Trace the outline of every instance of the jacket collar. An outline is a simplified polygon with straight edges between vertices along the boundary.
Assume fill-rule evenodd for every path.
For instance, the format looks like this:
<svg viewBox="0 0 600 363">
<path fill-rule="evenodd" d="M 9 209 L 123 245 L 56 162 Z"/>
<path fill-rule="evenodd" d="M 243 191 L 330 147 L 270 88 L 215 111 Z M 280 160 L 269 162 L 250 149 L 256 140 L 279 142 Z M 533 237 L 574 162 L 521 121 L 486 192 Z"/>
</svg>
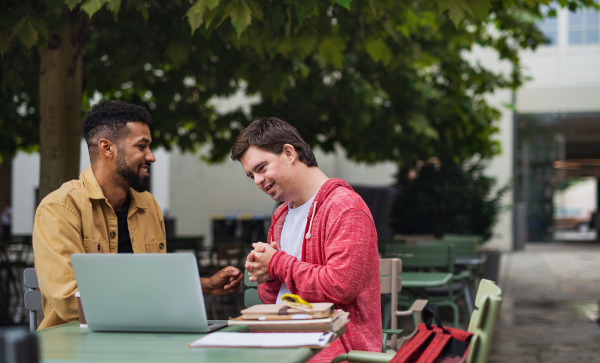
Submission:
<svg viewBox="0 0 600 363">
<path fill-rule="evenodd" d="M 80 178 L 83 182 L 84 187 L 87 195 L 89 199 L 102 199 L 106 200 L 102 190 L 94 174 L 91 165 L 81 173 Z M 130 188 L 129 191 L 130 198 L 130 202 L 137 208 L 142 208 L 144 209 L 149 208 L 148 200 L 141 195 L 144 193 L 140 193 Z"/>
</svg>

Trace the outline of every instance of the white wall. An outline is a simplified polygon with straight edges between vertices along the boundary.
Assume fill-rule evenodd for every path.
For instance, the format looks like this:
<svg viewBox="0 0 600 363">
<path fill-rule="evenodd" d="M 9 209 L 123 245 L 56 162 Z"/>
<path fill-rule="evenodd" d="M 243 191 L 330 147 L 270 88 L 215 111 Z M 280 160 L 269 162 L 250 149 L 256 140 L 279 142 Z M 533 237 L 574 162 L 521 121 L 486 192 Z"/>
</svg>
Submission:
<svg viewBox="0 0 600 363">
<path fill-rule="evenodd" d="M 489 105 L 501 111 L 501 118 L 496 122 L 500 132 L 493 137 L 501 143 L 501 153 L 492 159 L 486 171 L 487 176 L 496 178 L 497 182 L 495 189 L 499 188 L 511 182 L 513 175 L 513 150 L 514 146 L 513 123 L 514 112 L 508 107 L 512 102 L 512 92 L 508 90 L 502 90 L 487 94 L 485 98 Z M 504 208 L 498 217 L 498 221 L 494 227 L 491 239 L 487 242 L 486 246 L 497 248 L 503 251 L 512 250 L 513 238 L 513 213 L 512 208 L 513 194 L 512 189 L 504 195 L 501 202 Z M 474 47 L 472 52 L 464 56 L 473 64 L 479 63 L 486 69 L 507 74 L 511 73 L 511 67 L 508 62 L 499 60 L 498 54 L 494 51 L 478 47 Z"/>
<path fill-rule="evenodd" d="M 34 153 L 30 154 L 23 152 L 19 152 L 12 161 L 12 166 L 13 170 L 12 177 L 12 194 L 11 203 L 13 216 L 12 219 L 12 234 L 19 235 L 30 235 L 32 232 L 35 210 L 35 191 L 39 183 L 39 153 Z"/>
<path fill-rule="evenodd" d="M 517 107 L 519 113 L 577 112 L 600 111 L 600 44 L 584 45 L 568 45 L 568 10 L 560 9 L 557 14 L 558 26 L 557 45 L 540 46 L 535 52 L 529 51 L 522 53 L 522 65 L 526 74 L 533 78 L 517 92 Z"/>
<path fill-rule="evenodd" d="M 222 164 L 210 165 L 200 159 L 200 155 L 208 149 L 204 148 L 198 154 L 182 153 L 178 150 L 174 150 L 171 154 L 171 204 L 170 215 L 176 219 L 176 235 L 205 235 L 208 241 L 212 240 L 210 225 L 210 213 L 263 213 L 271 216 L 277 204 L 268 196 L 258 189 L 255 185 L 245 174 L 239 162 L 234 162 L 228 159 Z M 393 163 L 383 163 L 376 165 L 368 166 L 351 162 L 343 157 L 343 152 L 340 148 L 335 154 L 325 154 L 319 150 L 315 150 L 315 155 L 321 169 L 330 177 L 340 177 L 351 184 L 359 185 L 392 185 L 396 167 Z"/>
<path fill-rule="evenodd" d="M 150 168 L 151 180 L 151 189 L 150 191 L 156 200 L 163 214 L 167 214 L 170 213 L 171 206 L 170 201 L 171 189 L 171 159 L 170 154 L 164 148 L 160 147 L 153 151 L 156 161 Z"/>
<path fill-rule="evenodd" d="M 28 235 L 32 233 L 35 210 L 35 191 L 39 184 L 39 176 L 40 164 L 39 153 L 32 153 L 18 152 L 13 160 L 12 189 L 11 204 L 13 208 L 12 233 L 19 234 Z M 170 157 L 168 152 L 161 148 L 154 152 L 157 160 L 151 168 L 152 186 L 152 193 L 155 197 L 162 211 L 168 211 L 170 207 Z M 89 155 L 85 141 L 82 138 L 81 147 L 80 167 L 79 170 L 80 173 L 90 165 Z"/>
</svg>

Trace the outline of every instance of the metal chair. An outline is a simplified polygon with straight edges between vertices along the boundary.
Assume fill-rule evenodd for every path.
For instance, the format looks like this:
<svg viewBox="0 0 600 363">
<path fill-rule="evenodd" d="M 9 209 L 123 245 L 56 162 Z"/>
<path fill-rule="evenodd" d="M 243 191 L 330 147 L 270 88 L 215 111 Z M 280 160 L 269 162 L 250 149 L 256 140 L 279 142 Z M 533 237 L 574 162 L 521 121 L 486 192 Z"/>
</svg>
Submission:
<svg viewBox="0 0 600 363">
<path fill-rule="evenodd" d="M 244 294 L 244 304 L 246 308 L 256 305 L 263 304 L 259 297 L 257 287 L 258 289 L 258 284 L 249 280 L 249 275 L 247 270 L 244 270 L 244 283 L 246 287 Z"/>
<path fill-rule="evenodd" d="M 475 303 L 479 310 L 474 311 L 472 315 L 468 331 L 473 333 L 469 350 L 469 354 L 466 361 L 468 363 L 483 363 L 487 362 L 493 336 L 494 329 L 497 321 L 502 300 L 501 295 L 501 291 L 493 281 L 482 279 L 478 289 Z M 344 361 L 360 363 L 385 363 L 390 361 L 394 356 L 394 354 L 380 353 L 357 351 L 351 351 L 345 354 L 342 354 L 333 359 L 331 363 L 339 363 Z"/>
<path fill-rule="evenodd" d="M 416 327 L 420 321 L 420 312 L 424 309 L 427 304 L 427 300 L 416 300 L 408 310 L 398 310 L 398 295 L 402 288 L 402 283 L 401 279 L 398 275 L 402 272 L 402 261 L 396 257 L 389 259 L 380 259 L 380 282 L 381 294 L 391 294 L 391 301 L 384 308 L 384 327 L 387 326 L 388 321 L 391 321 L 390 325 L 391 329 L 384 329 L 383 333 L 382 352 L 385 353 L 387 349 L 387 339 L 391 334 L 391 348 L 395 350 L 416 333 Z M 397 322 L 397 317 L 405 317 L 413 315 L 415 323 L 415 330 L 410 334 L 398 340 L 398 334 L 402 333 L 403 329 L 398 329 Z"/>
<path fill-rule="evenodd" d="M 39 290 L 39 286 L 37 277 L 36 272 L 34 268 L 26 268 L 23 274 L 24 284 L 28 289 L 24 295 L 24 303 L 25 307 L 29 312 L 29 322 L 30 332 L 33 332 L 37 330 L 37 317 L 36 313 L 43 310 L 42 305 L 41 293 Z"/>
<path fill-rule="evenodd" d="M 389 244 L 385 246 L 385 255 L 390 256 L 402 257 L 402 261 L 403 267 L 424 272 L 432 270 L 444 271 L 452 273 L 454 269 L 454 259 L 455 261 L 454 247 L 452 244 L 438 245 L 427 245 L 407 246 L 400 244 Z M 459 286 L 455 289 L 453 285 L 453 281 L 450 281 L 448 288 L 441 294 L 429 294 L 425 289 L 421 289 L 410 291 L 404 290 L 398 300 L 398 304 L 402 307 L 409 308 L 418 297 L 434 302 L 440 306 L 448 306 L 453 309 L 454 323 L 454 327 L 458 329 L 459 323 L 459 308 L 455 301 L 463 295 L 462 284 L 458 281 Z"/>
</svg>

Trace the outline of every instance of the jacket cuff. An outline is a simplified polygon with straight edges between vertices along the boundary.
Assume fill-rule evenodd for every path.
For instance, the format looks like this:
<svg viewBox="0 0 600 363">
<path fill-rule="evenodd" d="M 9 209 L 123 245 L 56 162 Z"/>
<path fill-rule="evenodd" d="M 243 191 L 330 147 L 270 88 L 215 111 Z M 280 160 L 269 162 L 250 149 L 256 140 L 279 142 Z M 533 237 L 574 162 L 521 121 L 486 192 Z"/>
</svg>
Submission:
<svg viewBox="0 0 600 363">
<path fill-rule="evenodd" d="M 282 282 L 284 282 L 287 274 L 287 267 L 291 260 L 296 260 L 296 258 L 282 251 L 278 251 L 274 253 L 269 262 L 268 271 L 270 277 Z"/>
</svg>

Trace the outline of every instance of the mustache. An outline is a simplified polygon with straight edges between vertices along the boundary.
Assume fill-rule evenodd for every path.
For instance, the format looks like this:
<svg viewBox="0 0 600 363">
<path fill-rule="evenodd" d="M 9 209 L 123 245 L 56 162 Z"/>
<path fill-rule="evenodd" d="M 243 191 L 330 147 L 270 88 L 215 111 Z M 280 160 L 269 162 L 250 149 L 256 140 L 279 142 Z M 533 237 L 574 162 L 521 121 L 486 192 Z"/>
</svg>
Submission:
<svg viewBox="0 0 600 363">
<path fill-rule="evenodd" d="M 144 163 L 142 163 L 138 166 L 146 166 L 150 167 L 152 165 L 148 162 Z"/>
</svg>

